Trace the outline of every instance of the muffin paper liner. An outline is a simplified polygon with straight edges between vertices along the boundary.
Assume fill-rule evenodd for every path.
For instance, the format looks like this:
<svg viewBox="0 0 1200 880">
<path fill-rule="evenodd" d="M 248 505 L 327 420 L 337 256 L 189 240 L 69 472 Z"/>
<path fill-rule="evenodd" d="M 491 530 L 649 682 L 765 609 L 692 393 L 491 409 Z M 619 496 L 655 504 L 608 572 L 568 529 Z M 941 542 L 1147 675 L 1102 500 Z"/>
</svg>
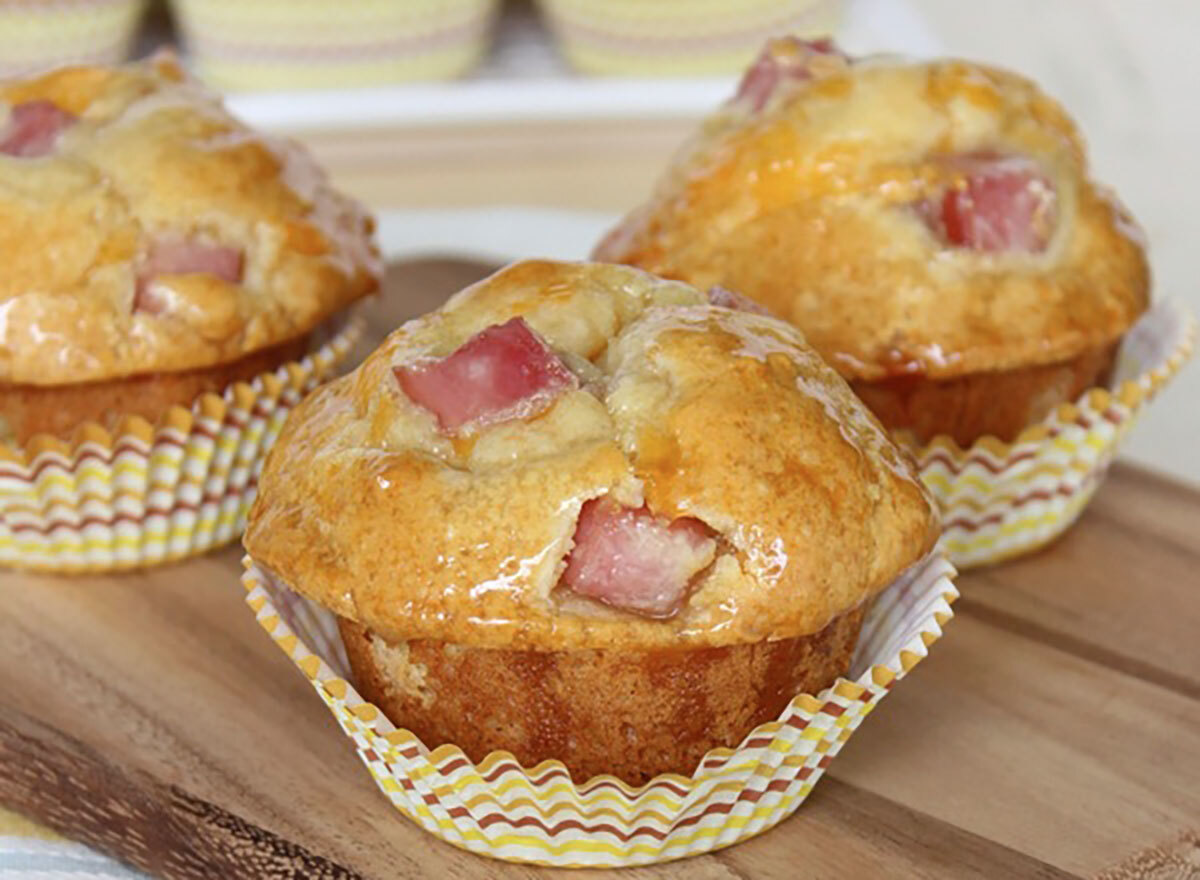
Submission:
<svg viewBox="0 0 1200 880">
<path fill-rule="evenodd" d="M 127 569 L 176 560 L 212 549 L 239 537 L 255 493 L 262 462 L 290 410 L 310 390 L 329 377 L 363 331 L 364 320 L 354 317 L 340 323 L 325 343 L 298 362 L 289 362 L 248 382 L 233 383 L 222 395 L 204 394 L 190 408 L 172 407 L 155 425 L 140 417 L 122 417 L 112 432 L 95 423 L 83 424 L 70 443 L 47 436 L 34 437 L 23 449 L 0 445 L 0 564 L 4 566 L 60 572 L 76 572 Z"/>
<path fill-rule="evenodd" d="M 1062 405 L 1039 424 L 1026 428 L 1012 444 L 987 436 L 965 450 L 944 436 L 918 447 L 910 435 L 899 433 L 896 439 L 916 456 L 922 479 L 941 504 L 943 524 L 942 547 L 957 568 L 989 564 L 1030 552 L 1057 538 L 1073 524 L 1100 485 L 1115 454 L 1141 411 L 1190 357 L 1197 332 L 1196 320 L 1180 303 L 1167 299 L 1156 304 L 1126 335 L 1122 342 L 1110 387 L 1089 389 L 1076 403 Z"/>
<path fill-rule="evenodd" d="M 212 85 L 227 90 L 283 90 L 371 86 L 416 79 L 448 78 L 465 72 L 483 56 L 498 6 L 497 0 L 325 0 L 171 0 L 188 49 L 200 76 Z"/>
<path fill-rule="evenodd" d="M 560 42 L 563 53 L 575 68 L 588 73 L 627 75 L 683 75 L 739 72 L 750 63 L 768 37 L 787 33 L 807 37 L 829 35 L 840 18 L 841 0 L 754 0 L 736 4 L 718 0 L 538 0 Z"/>
<path fill-rule="evenodd" d="M 0 76 L 9 77 L 47 69 L 68 63 L 102 64 L 119 62 L 127 58 L 145 5 L 143 0 L 0 0 Z"/>
<path fill-rule="evenodd" d="M 460 848 L 503 860 L 572 867 L 628 866 L 672 860 L 719 849 L 766 831 L 794 812 L 853 732 L 898 681 L 924 657 L 952 615 L 950 606 L 958 594 L 951 581 L 955 569 L 937 553 L 909 569 L 879 595 L 866 616 L 849 674 L 817 695 L 798 695 L 777 719 L 753 729 L 736 749 L 710 750 L 690 777 L 666 773 L 637 789 L 609 775 L 575 784 L 564 764 L 552 760 L 524 769 L 509 752 L 496 751 L 475 764 L 454 744 L 429 749 L 412 732 L 396 728 L 377 707 L 363 700 L 348 682 L 350 671 L 333 613 L 296 594 L 246 557 L 242 580 L 257 621 L 306 676 L 351 739 L 373 779 L 397 810 L 427 831 Z"/>
</svg>

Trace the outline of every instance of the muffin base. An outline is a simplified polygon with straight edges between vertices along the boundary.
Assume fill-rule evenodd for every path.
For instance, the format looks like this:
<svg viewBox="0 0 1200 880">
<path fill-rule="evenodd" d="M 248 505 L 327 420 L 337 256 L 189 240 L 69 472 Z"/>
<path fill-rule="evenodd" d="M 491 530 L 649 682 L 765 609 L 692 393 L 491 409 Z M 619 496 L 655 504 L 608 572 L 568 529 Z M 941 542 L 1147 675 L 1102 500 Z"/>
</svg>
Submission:
<svg viewBox="0 0 1200 880">
<path fill-rule="evenodd" d="M 816 634 L 772 642 L 666 651 L 583 650 L 554 652 L 470 648 L 427 639 L 390 645 L 355 622 L 339 617 L 339 628 L 358 691 L 399 726 L 408 729 L 430 747 L 452 742 L 476 763 L 491 751 L 507 750 L 526 768 L 551 758 L 564 762 L 576 783 L 604 773 L 637 785 L 663 772 L 690 775 L 706 752 L 717 747 L 736 747 L 754 727 L 777 718 L 791 699 L 802 693 L 819 693 L 848 671 L 866 610 L 865 606 L 841 615 Z"/>
<path fill-rule="evenodd" d="M 264 633 L 310 687 L 363 765 L 362 777 L 337 779 L 337 787 L 357 788 L 368 778 L 381 792 L 371 822 L 400 817 L 449 845 L 489 858 L 560 867 L 623 867 L 678 860 L 729 847 L 765 833 L 800 808 L 855 734 L 935 647 L 954 615 L 952 604 L 959 595 L 950 579 L 954 571 L 938 551 L 906 571 L 876 596 L 865 616 L 849 675 L 821 693 L 799 695 L 775 718 L 749 732 L 736 750 L 717 749 L 704 757 L 701 769 L 690 777 L 663 775 L 636 789 L 610 777 L 574 784 L 563 765 L 553 761 L 525 769 L 507 753 L 492 753 L 476 764 L 453 745 L 432 748 L 407 730 L 399 729 L 349 682 L 352 676 L 334 613 L 297 593 L 246 556 L 243 560 L 245 601 Z"/>
<path fill-rule="evenodd" d="M 117 418 L 137 415 L 155 423 L 172 405 L 190 407 L 197 398 L 208 392 L 219 393 L 232 383 L 250 380 L 285 363 L 301 359 L 309 350 L 312 333 L 263 350 L 228 363 L 186 371 L 153 373 L 102 381 L 59 386 L 44 386 L 17 384 L 0 385 L 0 442 L 23 445 L 36 435 L 45 434 L 69 441 L 79 426 L 92 421 L 110 427 Z"/>
<path fill-rule="evenodd" d="M 1040 422 L 1060 404 L 1073 402 L 1089 389 L 1106 385 L 1115 363 L 1118 342 L 1101 348 L 1089 350 L 1070 360 L 1047 365 L 992 372 L 982 372 L 944 380 L 904 376 L 872 382 L 852 381 L 851 388 L 888 429 L 912 431 L 919 443 L 927 443 L 936 436 L 948 435 L 961 447 L 968 448 L 983 436 L 993 436 L 1010 443 L 1028 426 Z"/>
</svg>

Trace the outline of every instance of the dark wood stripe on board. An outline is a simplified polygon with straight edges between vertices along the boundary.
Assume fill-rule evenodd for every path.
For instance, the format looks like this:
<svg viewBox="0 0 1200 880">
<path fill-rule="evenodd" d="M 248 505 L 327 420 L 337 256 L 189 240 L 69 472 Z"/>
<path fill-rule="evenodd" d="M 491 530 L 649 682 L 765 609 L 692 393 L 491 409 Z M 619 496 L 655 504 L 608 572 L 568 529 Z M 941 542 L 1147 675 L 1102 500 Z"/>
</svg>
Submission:
<svg viewBox="0 0 1200 880">
<path fill-rule="evenodd" d="M 9 708 L 0 705 L 0 804 L 16 809 L 51 828 L 166 880 L 206 880 L 213 877 L 253 880 L 357 880 L 361 876 L 210 803 L 192 796 L 178 787 L 164 785 L 137 771 L 125 772 L 82 743 Z"/>
<path fill-rule="evenodd" d="M 1042 880 L 1078 880 L 1078 876 L 1027 854 L 827 774 L 813 791 L 796 821 L 827 826 L 831 836 L 830 845 L 836 847 L 838 830 L 855 829 L 862 841 L 887 866 L 887 876 L 945 877 L 960 880 L 993 880 L 1006 877 L 1035 878 Z M 723 863 L 748 870 L 756 863 L 748 859 L 741 864 L 741 855 L 749 855 L 747 849 L 787 833 L 786 825 L 765 835 L 761 841 L 717 852 L 714 857 Z M 799 866 L 804 858 L 798 851 L 794 862 Z M 824 876 L 818 869 L 811 876 Z M 793 876 L 809 876 L 802 871 Z"/>
</svg>

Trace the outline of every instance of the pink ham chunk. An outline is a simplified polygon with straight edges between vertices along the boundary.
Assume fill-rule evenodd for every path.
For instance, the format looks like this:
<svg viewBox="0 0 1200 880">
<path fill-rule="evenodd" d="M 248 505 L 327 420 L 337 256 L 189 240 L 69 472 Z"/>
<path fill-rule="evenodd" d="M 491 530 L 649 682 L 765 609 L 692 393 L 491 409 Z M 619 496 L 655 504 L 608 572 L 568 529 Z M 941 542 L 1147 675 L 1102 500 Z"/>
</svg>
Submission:
<svg viewBox="0 0 1200 880">
<path fill-rule="evenodd" d="M 210 244 L 191 238 L 162 238 L 153 243 L 139 271 L 133 310 L 159 315 L 165 307 L 164 299 L 154 291 L 154 282 L 162 276 L 198 274 L 208 274 L 230 283 L 240 283 L 243 277 L 244 256 L 241 250 L 227 246 Z"/>
<path fill-rule="evenodd" d="M 669 520 L 656 516 L 644 507 L 639 509 L 625 508 L 605 499 L 588 501 L 581 510 L 570 555 L 562 579 L 563 584 L 575 593 L 627 611 L 658 618 L 668 617 L 677 612 L 693 578 L 713 561 L 716 551 L 716 542 L 710 529 L 697 519 L 686 517 Z"/>
<path fill-rule="evenodd" d="M 1037 252 L 1044 249 L 1053 232 L 1056 216 L 1056 194 L 1051 183 L 1032 160 L 1022 157 L 1005 157 L 987 154 L 950 159 L 953 169 L 962 173 L 961 180 L 942 194 L 919 206 L 919 212 L 934 231 L 953 246 L 988 252 Z"/>
<path fill-rule="evenodd" d="M 814 78 L 813 60 L 821 56 L 849 61 L 848 57 L 828 38 L 807 41 L 794 37 L 785 37 L 770 41 L 743 76 L 734 99 L 747 101 L 756 113 L 764 108 L 782 82 L 801 82 Z"/>
<path fill-rule="evenodd" d="M 750 299 L 739 293 L 719 285 L 714 285 L 706 292 L 710 304 L 738 311 L 764 315 L 772 314 L 766 307 Z"/>
<path fill-rule="evenodd" d="M 36 100 L 13 105 L 8 126 L 0 135 L 0 153 L 21 158 L 34 158 L 47 155 L 52 152 L 61 132 L 76 122 L 78 118 L 47 100 Z"/>
<path fill-rule="evenodd" d="M 454 433 L 463 429 L 528 417 L 543 410 L 564 391 L 578 386 L 577 379 L 562 361 L 521 318 L 514 318 L 505 323 L 491 326 L 476 335 L 447 357 L 410 366 L 393 368 L 401 389 L 415 403 L 432 412 L 443 432 Z"/>
</svg>

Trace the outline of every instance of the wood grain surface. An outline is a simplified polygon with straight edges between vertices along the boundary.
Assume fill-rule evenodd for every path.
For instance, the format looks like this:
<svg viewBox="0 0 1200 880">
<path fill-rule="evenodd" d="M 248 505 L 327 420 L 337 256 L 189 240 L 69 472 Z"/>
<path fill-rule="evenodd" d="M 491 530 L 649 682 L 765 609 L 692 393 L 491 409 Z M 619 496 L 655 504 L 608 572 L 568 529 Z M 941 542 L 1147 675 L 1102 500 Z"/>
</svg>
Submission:
<svg viewBox="0 0 1200 880">
<path fill-rule="evenodd" d="M 1078 526 L 1055 546 L 1028 559 L 961 577 L 957 617 L 927 659 L 865 723 L 797 814 L 761 837 L 711 856 L 624 873 L 646 878 L 850 877 L 1102 877 L 1107 879 L 1200 877 L 1200 494 L 1130 467 L 1117 466 Z M 0 572 L 0 803 L 165 878 L 442 877 L 551 877 L 569 873 L 498 863 L 456 850 L 417 829 L 387 804 L 313 689 L 256 625 L 238 581 L 240 549 L 231 548 L 184 563 L 120 577 L 57 578 Z M 394 267 L 386 297 L 372 305 L 372 345 L 403 318 L 426 310 L 484 270 L 470 263 L 424 262 Z"/>
</svg>

